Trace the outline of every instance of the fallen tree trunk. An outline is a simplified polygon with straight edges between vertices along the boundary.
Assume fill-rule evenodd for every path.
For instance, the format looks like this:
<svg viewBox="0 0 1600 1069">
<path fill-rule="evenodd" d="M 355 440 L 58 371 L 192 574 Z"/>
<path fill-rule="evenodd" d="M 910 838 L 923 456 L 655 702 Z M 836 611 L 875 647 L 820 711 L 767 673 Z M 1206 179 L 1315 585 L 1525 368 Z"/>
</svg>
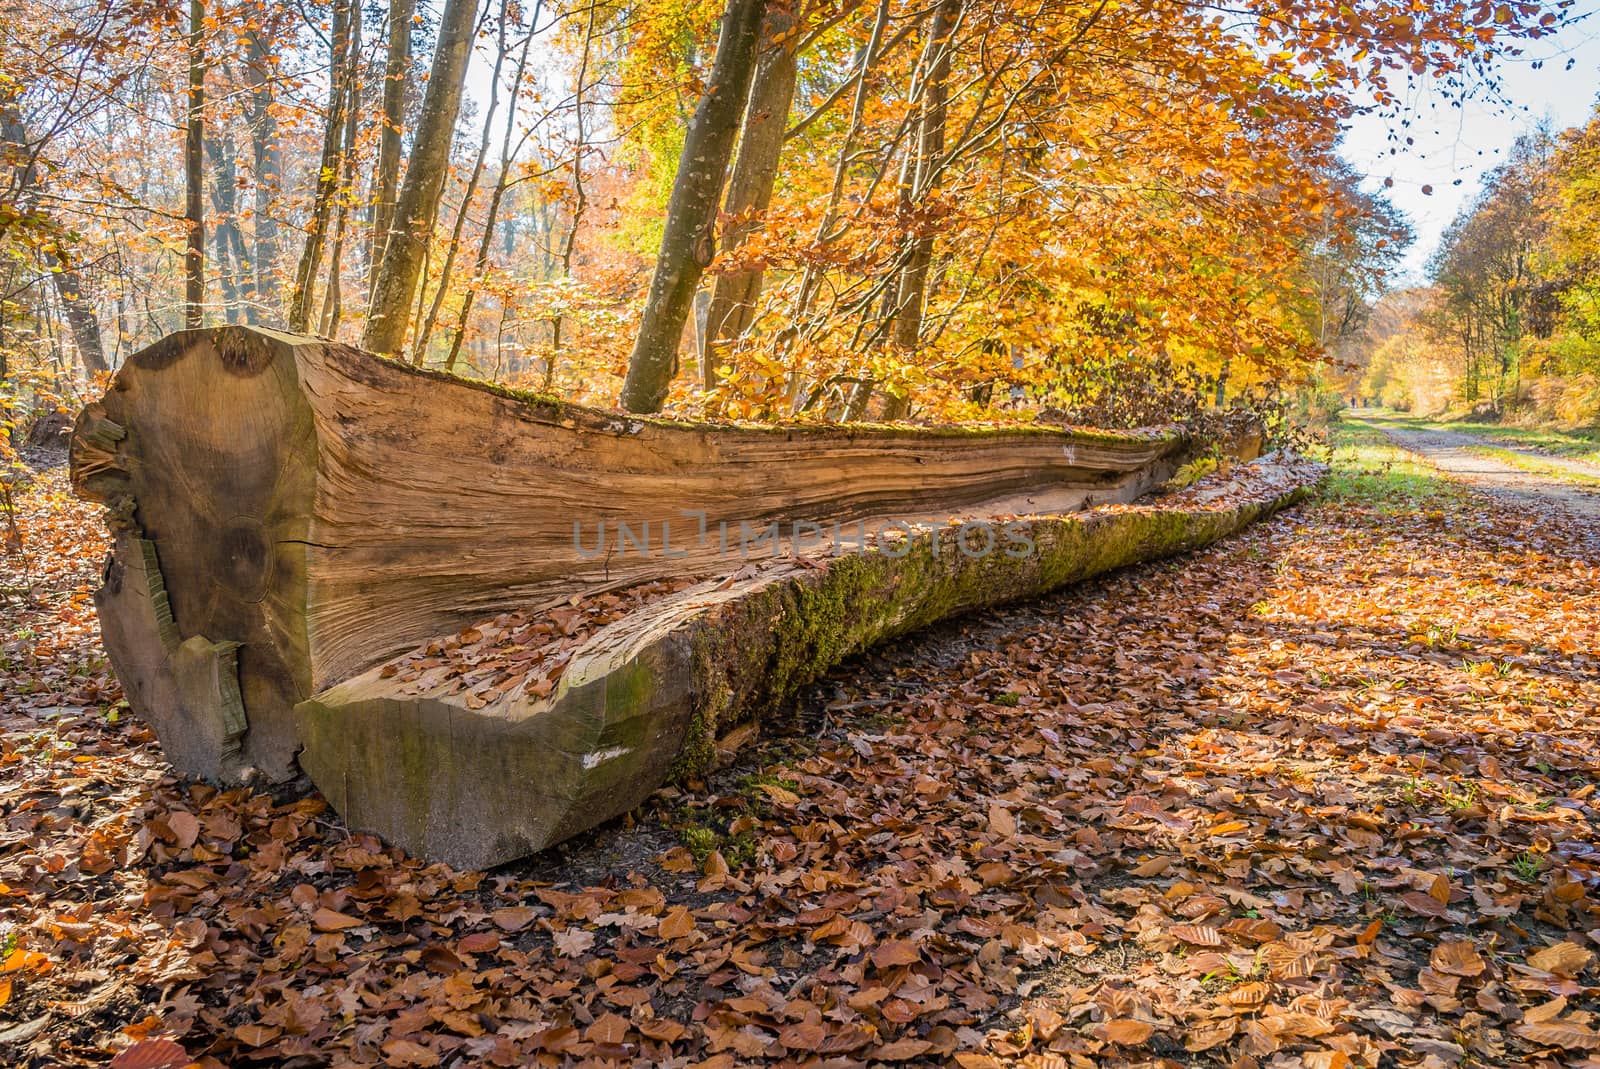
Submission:
<svg viewBox="0 0 1600 1069">
<path fill-rule="evenodd" d="M 80 414 L 71 449 L 77 492 L 107 504 L 115 544 L 97 600 L 108 650 L 135 711 L 152 723 L 179 771 L 223 782 L 290 779 L 299 762 L 350 821 L 427 855 L 483 866 L 538 848 L 631 807 L 673 769 L 695 767 L 720 729 L 773 705 L 850 650 L 952 612 L 1034 592 L 1113 565 L 1186 546 L 1197 529 L 1153 511 L 1150 530 L 1104 526 L 1106 544 L 1045 526 L 1036 558 L 949 569 L 909 525 L 966 516 L 1048 515 L 1134 499 L 1167 479 L 1193 450 L 1177 430 L 1119 434 L 1056 428 L 726 427 L 625 417 L 426 372 L 329 342 L 240 327 L 182 332 L 130 358 L 103 399 Z M 530 629 L 656 580 L 677 585 L 579 642 L 566 634 L 566 673 L 535 687 L 512 673 L 483 688 L 427 666 L 420 680 L 392 660 L 410 651 L 424 663 L 496 615 L 518 614 Z M 865 550 L 822 561 L 814 542 L 839 536 Z"/>
</svg>

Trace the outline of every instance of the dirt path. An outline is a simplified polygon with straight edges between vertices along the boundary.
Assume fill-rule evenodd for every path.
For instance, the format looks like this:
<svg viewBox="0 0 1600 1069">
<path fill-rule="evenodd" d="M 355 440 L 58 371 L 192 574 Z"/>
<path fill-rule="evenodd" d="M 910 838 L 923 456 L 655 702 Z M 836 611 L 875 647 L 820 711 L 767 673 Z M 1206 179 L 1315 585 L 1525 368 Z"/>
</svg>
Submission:
<svg viewBox="0 0 1600 1069">
<path fill-rule="evenodd" d="M 1564 480 L 1559 475 L 1536 473 L 1474 450 L 1486 448 L 1521 453 L 1545 467 L 1566 471 L 1578 476 L 1593 477 L 1597 474 L 1593 466 L 1582 462 L 1507 449 L 1501 444 L 1466 433 L 1419 429 L 1383 418 L 1356 418 L 1382 432 L 1397 445 L 1425 459 L 1442 472 L 1507 499 L 1543 508 L 1553 504 L 1580 518 L 1600 520 L 1600 489 Z"/>
</svg>

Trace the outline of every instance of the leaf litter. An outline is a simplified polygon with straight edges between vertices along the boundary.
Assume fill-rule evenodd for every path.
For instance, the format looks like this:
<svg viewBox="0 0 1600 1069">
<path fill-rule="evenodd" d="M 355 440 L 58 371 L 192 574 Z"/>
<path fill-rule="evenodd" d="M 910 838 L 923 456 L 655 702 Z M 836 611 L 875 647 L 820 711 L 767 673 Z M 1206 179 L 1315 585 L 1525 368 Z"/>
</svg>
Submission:
<svg viewBox="0 0 1600 1069">
<path fill-rule="evenodd" d="M 764 740 L 708 782 L 663 791 L 635 815 L 529 862 L 482 874 L 423 864 L 343 826 L 321 801 L 181 784 L 169 776 L 149 731 L 127 712 L 96 643 L 91 596 L 104 547 L 98 518 L 50 471 L 16 499 L 29 562 L 5 560 L 5 700 L 0 719 L 0 1047 L 17 1066 L 651 1065 L 729 1069 L 735 1065 L 1312 1066 L 1598 1065 L 1595 840 L 1597 576 L 1594 534 L 1557 513 L 1533 513 L 1444 482 L 1401 485 L 1377 470 L 1342 474 L 1325 499 L 1181 560 L 1135 568 L 1047 599 L 946 624 L 847 665 L 807 696 L 816 736 Z"/>
</svg>

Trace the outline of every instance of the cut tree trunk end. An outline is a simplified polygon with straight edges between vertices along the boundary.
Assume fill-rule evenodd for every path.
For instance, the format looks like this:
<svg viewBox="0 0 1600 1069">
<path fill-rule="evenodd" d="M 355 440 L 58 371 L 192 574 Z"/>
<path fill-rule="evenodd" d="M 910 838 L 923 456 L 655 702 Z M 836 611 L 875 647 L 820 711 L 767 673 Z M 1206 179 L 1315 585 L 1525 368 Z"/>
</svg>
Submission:
<svg viewBox="0 0 1600 1069">
<path fill-rule="evenodd" d="M 1042 589 L 1078 575 L 1066 556 L 946 574 L 923 558 L 854 554 L 818 568 L 768 561 L 759 538 L 775 522 L 810 539 L 841 525 L 1039 515 L 1134 499 L 1168 479 L 1194 451 L 1178 430 L 1114 433 L 1056 428 L 753 427 L 679 424 L 588 409 L 408 367 L 333 343 L 240 326 L 180 333 L 130 358 L 103 399 L 81 413 L 72 442 L 73 482 L 81 495 L 106 503 L 115 546 L 98 599 L 107 648 L 136 712 L 153 725 L 179 771 L 223 782 L 291 779 L 299 762 L 348 818 L 422 854 L 479 866 L 539 848 L 627 809 L 674 770 L 694 769 L 720 725 L 751 718 L 851 649 L 953 612 Z M 507 679 L 488 688 L 384 674 L 386 661 L 506 613 L 543 619 L 641 583 L 709 581 L 630 612 L 575 647 L 553 688 Z M 757 538 L 750 562 L 741 551 L 746 529 Z"/>
</svg>

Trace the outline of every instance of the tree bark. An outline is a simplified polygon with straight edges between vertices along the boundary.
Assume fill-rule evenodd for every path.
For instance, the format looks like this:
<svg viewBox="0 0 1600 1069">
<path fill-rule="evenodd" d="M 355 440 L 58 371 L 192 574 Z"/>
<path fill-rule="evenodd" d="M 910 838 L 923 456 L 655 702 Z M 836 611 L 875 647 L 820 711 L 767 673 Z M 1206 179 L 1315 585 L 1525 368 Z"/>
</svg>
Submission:
<svg viewBox="0 0 1600 1069">
<path fill-rule="evenodd" d="M 948 106 L 948 83 L 951 66 L 951 37 L 963 0 L 944 0 L 934 13 L 925 56 L 926 85 L 923 92 L 915 164 L 902 206 L 909 212 L 922 205 L 937 187 L 945 149 L 945 129 Z M 904 253 L 900 276 L 894 293 L 893 344 L 909 359 L 919 345 L 927 293 L 927 285 L 935 238 L 926 220 L 911 224 L 916 228 Z M 902 393 L 890 392 L 883 417 L 890 420 L 903 418 L 909 413 L 909 398 Z"/>
<path fill-rule="evenodd" d="M 203 185 L 204 121 L 203 117 L 205 65 L 204 44 L 205 0 L 189 0 L 187 117 L 184 159 L 185 173 L 187 240 L 185 260 L 185 325 L 191 329 L 202 325 L 205 288 Z"/>
<path fill-rule="evenodd" d="M 278 254 L 277 195 L 281 188 L 282 162 L 274 104 L 272 65 L 260 30 L 246 30 L 246 79 L 250 88 L 247 117 L 251 131 L 253 162 L 253 204 L 252 217 L 253 239 L 251 310 L 250 323 L 263 312 L 270 321 L 279 315 L 277 269 Z"/>
<path fill-rule="evenodd" d="M 382 127 L 374 187 L 375 191 L 369 252 L 368 288 L 369 296 L 377 278 L 377 270 L 392 224 L 398 187 L 403 144 L 404 103 L 410 62 L 411 34 L 416 0 L 391 0 L 387 21 L 387 50 L 381 119 Z"/>
<path fill-rule="evenodd" d="M 412 363 L 420 365 L 426 360 L 426 352 L 440 311 L 448 295 L 467 220 L 486 165 L 494 131 L 494 124 L 500 103 L 501 85 L 500 81 L 505 57 L 509 13 L 503 6 L 500 12 L 494 62 L 489 85 L 489 102 L 484 117 L 479 144 L 454 222 L 434 295 L 415 342 Z M 509 138 L 516 123 L 516 101 L 514 95 L 508 108 L 509 114 L 504 135 Z"/>
<path fill-rule="evenodd" d="M 727 0 L 717 49 L 706 89 L 689 124 L 670 199 L 662 242 L 646 305 L 621 394 L 622 406 L 633 412 L 656 412 L 662 407 L 676 371 L 682 334 L 701 275 L 714 256 L 716 214 L 738 129 L 738 120 L 749 94 L 766 0 Z"/>
<path fill-rule="evenodd" d="M 312 211 L 295 277 L 288 320 L 291 331 L 304 332 L 310 328 L 315 286 L 335 195 L 340 188 L 344 170 L 342 149 L 350 90 L 349 83 L 354 74 L 359 43 L 353 28 L 358 25 L 355 0 L 333 0 L 330 51 L 329 96 Z"/>
<path fill-rule="evenodd" d="M 373 288 L 362 346 L 384 355 L 397 355 L 404 348 L 414 295 L 447 170 L 476 21 L 477 0 L 446 0 L 438 32 L 437 46 L 410 157 Z"/>
<path fill-rule="evenodd" d="M 359 3 L 354 3 L 352 14 L 350 62 L 345 111 L 345 123 L 341 153 L 342 169 L 341 188 L 344 192 L 337 205 L 333 241 L 320 321 L 320 334 L 336 339 L 343 314 L 342 292 L 343 266 L 342 260 L 350 202 L 349 192 L 354 189 L 361 97 L 360 57 L 361 51 L 361 11 Z"/>
<path fill-rule="evenodd" d="M 738 153 L 726 196 L 725 212 L 734 220 L 724 233 L 721 247 L 724 254 L 735 252 L 761 226 L 761 217 L 770 204 L 797 79 L 799 34 L 795 13 L 787 8 L 768 11 L 763 34 L 764 42 L 744 118 Z M 708 390 L 717 386 L 717 366 L 725 350 L 749 329 L 763 282 L 762 268 L 752 267 L 717 275 L 706 319 L 701 356 L 703 383 Z"/>
</svg>

